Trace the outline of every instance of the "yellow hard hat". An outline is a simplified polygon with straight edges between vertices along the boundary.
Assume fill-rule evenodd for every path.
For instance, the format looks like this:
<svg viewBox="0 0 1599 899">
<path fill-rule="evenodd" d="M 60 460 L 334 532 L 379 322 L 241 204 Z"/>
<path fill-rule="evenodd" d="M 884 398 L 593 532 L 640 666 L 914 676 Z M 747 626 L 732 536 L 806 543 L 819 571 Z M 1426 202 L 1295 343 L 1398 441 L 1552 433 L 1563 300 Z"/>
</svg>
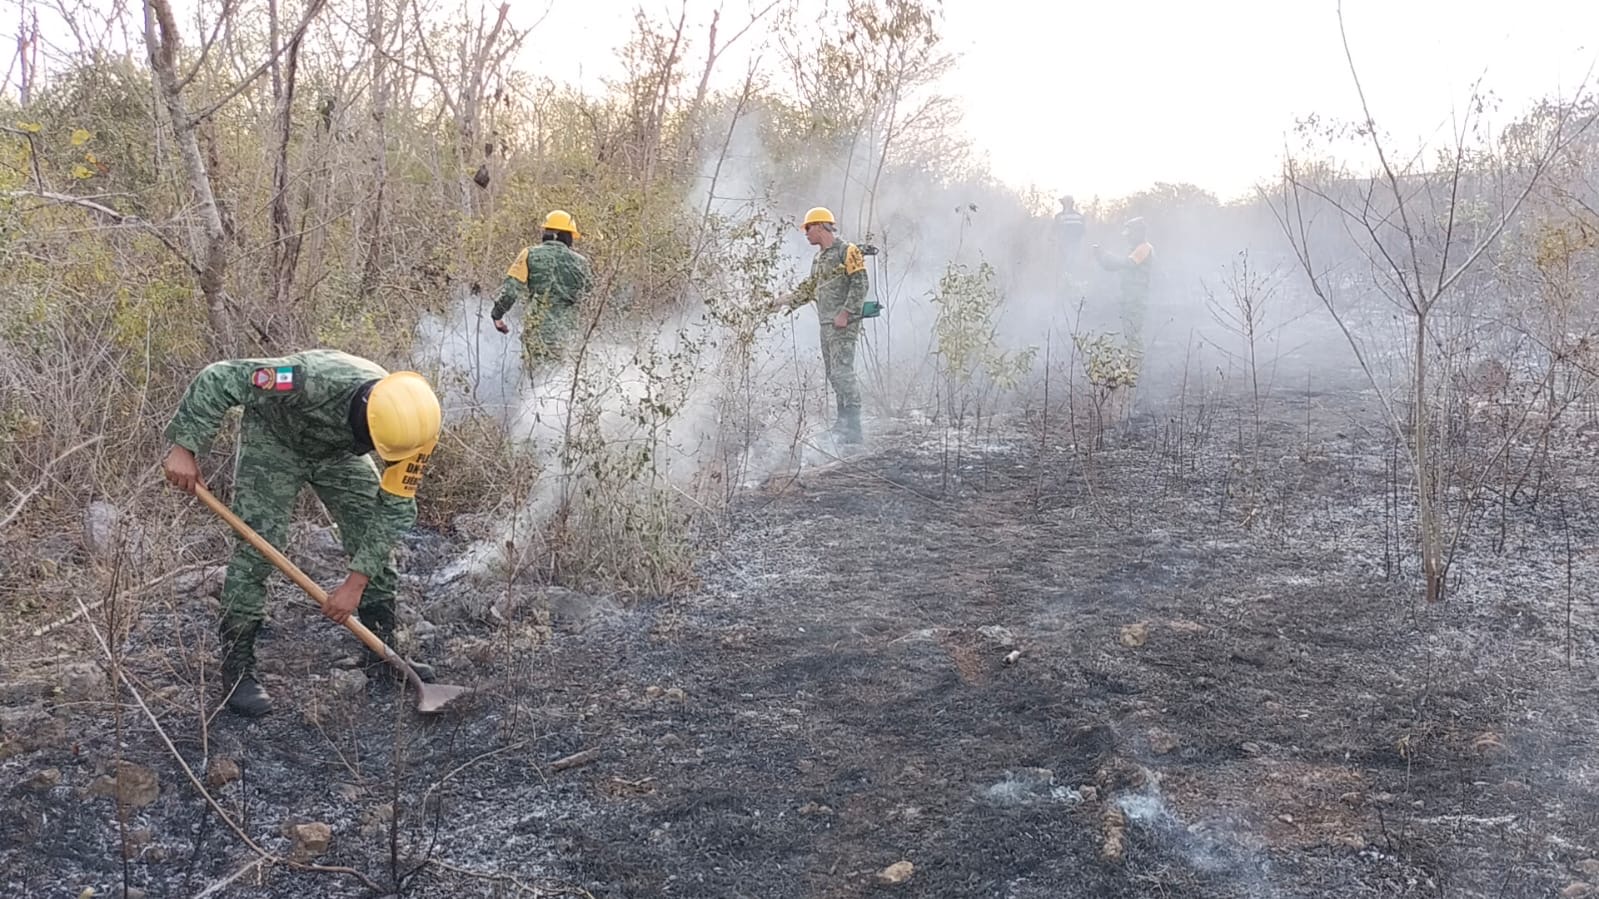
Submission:
<svg viewBox="0 0 1599 899">
<path fill-rule="evenodd" d="M 373 385 L 367 400 L 367 422 L 373 446 L 383 459 L 391 462 L 407 458 L 437 441 L 441 426 L 442 415 L 440 403 L 427 381 L 417 372 L 401 371 L 386 376 Z"/>
<path fill-rule="evenodd" d="M 544 230 L 563 231 L 571 233 L 574 239 L 580 239 L 581 236 L 570 213 L 563 210 L 553 210 L 546 217 L 543 224 Z"/>
<path fill-rule="evenodd" d="M 824 207 L 814 207 L 807 212 L 803 222 L 802 227 L 807 227 L 812 224 L 819 223 L 836 224 L 835 219 L 830 210 Z"/>
</svg>

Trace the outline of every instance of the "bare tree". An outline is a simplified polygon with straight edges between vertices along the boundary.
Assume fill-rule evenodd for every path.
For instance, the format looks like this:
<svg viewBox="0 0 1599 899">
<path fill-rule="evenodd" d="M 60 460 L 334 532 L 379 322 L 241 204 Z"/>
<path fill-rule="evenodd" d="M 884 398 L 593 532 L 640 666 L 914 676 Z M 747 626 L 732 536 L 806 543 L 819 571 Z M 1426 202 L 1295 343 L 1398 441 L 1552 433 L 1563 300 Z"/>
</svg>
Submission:
<svg viewBox="0 0 1599 899">
<path fill-rule="evenodd" d="M 290 151 L 293 127 L 293 112 L 301 46 L 305 35 L 306 26 L 321 10 L 326 0 L 311 0 L 305 12 L 302 26 L 294 31 L 285 46 L 281 43 L 279 0 L 268 0 L 272 87 L 275 104 L 276 140 L 270 220 L 271 228 L 273 309 L 290 311 L 294 305 L 292 293 L 304 234 L 296 229 L 291 216 L 289 199 Z"/>
<path fill-rule="evenodd" d="M 1321 178 L 1309 176 L 1291 156 L 1286 162 L 1280 196 L 1268 201 L 1315 295 L 1330 312 L 1376 391 L 1396 440 L 1405 446 L 1415 481 L 1419 519 L 1418 536 L 1427 602 L 1443 599 L 1452 552 L 1465 518 L 1458 516 L 1453 530 L 1446 523 L 1441 477 L 1443 462 L 1434 432 L 1439 404 L 1432 379 L 1444 353 L 1443 321 L 1462 283 L 1516 217 L 1559 153 L 1593 123 L 1592 117 L 1574 122 L 1562 113 L 1523 162 L 1523 167 L 1490 204 L 1483 194 L 1489 181 L 1481 175 L 1485 160 L 1472 152 L 1472 137 L 1480 126 L 1481 98 L 1476 92 L 1455 128 L 1452 146 L 1435 171 L 1424 170 L 1419 155 L 1397 160 L 1375 121 L 1350 48 L 1340 6 L 1338 13 L 1346 60 L 1363 113 L 1353 132 L 1368 143 L 1376 159 L 1376 176 L 1362 179 L 1340 172 Z M 1338 298 L 1337 272 L 1325 264 L 1311 232 L 1319 206 L 1333 210 L 1358 248 L 1378 290 L 1403 316 L 1408 369 L 1403 380 L 1403 401 L 1396 401 L 1377 378 L 1368 345 Z"/>
<path fill-rule="evenodd" d="M 220 354 L 231 350 L 230 323 L 224 293 L 227 258 L 227 235 L 212 184 L 211 175 L 200 149 L 196 119 L 191 116 L 182 89 L 188 78 L 179 76 L 177 64 L 181 36 L 168 0 L 145 0 L 145 33 L 151 68 L 177 142 L 189 187 L 195 197 L 199 222 L 196 241 L 201 250 L 196 255 L 200 262 L 199 285 L 205 302 L 213 349 Z"/>
</svg>

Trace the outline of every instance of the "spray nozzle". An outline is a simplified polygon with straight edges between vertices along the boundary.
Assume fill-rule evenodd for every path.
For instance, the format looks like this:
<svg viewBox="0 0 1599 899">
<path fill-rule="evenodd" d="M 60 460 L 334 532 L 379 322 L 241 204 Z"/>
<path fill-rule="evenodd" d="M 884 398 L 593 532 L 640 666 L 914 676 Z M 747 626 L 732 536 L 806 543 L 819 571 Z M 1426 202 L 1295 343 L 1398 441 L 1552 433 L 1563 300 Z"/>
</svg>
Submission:
<svg viewBox="0 0 1599 899">
<path fill-rule="evenodd" d="M 874 245 L 868 244 L 863 244 L 858 247 L 862 254 L 866 256 L 873 256 L 879 253 L 879 248 Z"/>
</svg>

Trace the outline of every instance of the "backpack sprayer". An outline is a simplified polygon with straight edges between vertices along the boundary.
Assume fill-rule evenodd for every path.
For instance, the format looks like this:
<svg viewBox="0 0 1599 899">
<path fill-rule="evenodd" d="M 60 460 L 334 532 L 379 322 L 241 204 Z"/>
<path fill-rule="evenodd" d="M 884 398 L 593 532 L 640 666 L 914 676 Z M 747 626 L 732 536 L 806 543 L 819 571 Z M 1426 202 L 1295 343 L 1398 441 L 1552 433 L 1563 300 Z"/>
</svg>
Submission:
<svg viewBox="0 0 1599 899">
<path fill-rule="evenodd" d="M 862 312 L 857 316 L 852 316 L 852 320 L 860 320 L 878 317 L 882 310 L 882 302 L 869 297 L 863 301 Z M 875 257 L 879 252 L 879 248 L 870 244 L 862 244 L 857 246 L 863 256 Z M 877 271 L 874 259 L 873 271 L 874 277 L 869 280 L 872 296 L 878 296 Z"/>
</svg>

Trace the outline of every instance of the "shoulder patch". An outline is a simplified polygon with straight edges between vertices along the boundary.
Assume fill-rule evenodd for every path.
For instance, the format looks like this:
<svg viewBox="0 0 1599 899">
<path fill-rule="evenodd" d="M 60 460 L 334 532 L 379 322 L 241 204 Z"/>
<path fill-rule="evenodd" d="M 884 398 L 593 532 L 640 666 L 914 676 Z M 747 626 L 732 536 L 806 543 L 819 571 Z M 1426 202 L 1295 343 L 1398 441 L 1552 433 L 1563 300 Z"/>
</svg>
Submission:
<svg viewBox="0 0 1599 899">
<path fill-rule="evenodd" d="M 528 277 L 528 267 L 527 260 L 529 248 L 524 247 L 514 262 L 508 269 L 506 275 L 511 278 L 521 281 L 525 283 Z"/>
<path fill-rule="evenodd" d="M 423 476 L 426 464 L 436 445 L 436 441 L 410 457 L 390 463 L 383 472 L 380 483 L 382 490 L 387 493 L 407 499 L 414 498 Z"/>
<path fill-rule="evenodd" d="M 844 269 L 846 275 L 852 275 L 865 270 L 864 256 L 859 248 L 853 244 L 849 244 L 845 252 Z"/>
<path fill-rule="evenodd" d="M 300 366 L 277 366 L 275 367 L 261 367 L 253 370 L 250 377 L 251 387 L 263 392 L 283 394 L 297 391 L 302 385 L 302 374 Z"/>
</svg>

